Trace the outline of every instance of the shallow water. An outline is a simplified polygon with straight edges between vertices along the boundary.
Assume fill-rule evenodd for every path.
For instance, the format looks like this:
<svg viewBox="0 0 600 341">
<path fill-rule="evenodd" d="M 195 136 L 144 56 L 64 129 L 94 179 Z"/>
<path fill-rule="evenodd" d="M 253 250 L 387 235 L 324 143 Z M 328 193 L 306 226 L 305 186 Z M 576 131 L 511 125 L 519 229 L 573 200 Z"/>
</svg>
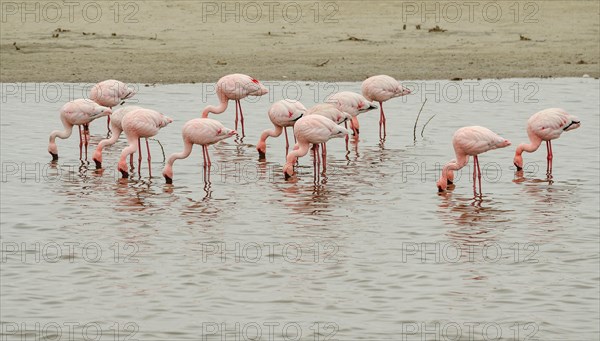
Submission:
<svg viewBox="0 0 600 341">
<path fill-rule="evenodd" d="M 47 146 L 49 131 L 60 128 L 58 110 L 64 101 L 85 94 L 88 84 L 2 84 L 1 299 L 2 340 L 42 339 L 59 340 L 362 340 L 594 340 L 599 338 L 599 80 L 589 79 L 509 79 L 489 81 L 409 83 L 415 94 L 385 103 L 388 134 L 383 145 L 378 139 L 378 112 L 361 115 L 361 140 L 346 153 L 343 139 L 329 141 L 327 175 L 314 179 L 310 154 L 300 160 L 298 181 L 283 181 L 284 138 L 268 139 L 267 162 L 258 162 L 255 146 L 261 131 L 271 126 L 266 113 L 270 104 L 288 95 L 310 106 L 334 91 L 359 91 L 360 83 L 271 82 L 271 96 L 243 101 L 247 135 L 242 141 L 231 139 L 210 148 L 213 166 L 209 183 L 203 180 L 201 149 L 197 147 L 190 158 L 175 162 L 174 186 L 166 185 L 160 173 L 164 164 L 159 144 L 152 140 L 152 179 L 144 159 L 140 175 L 135 172 L 129 180 L 118 180 L 116 161 L 126 139 L 105 150 L 103 173 L 78 158 L 78 136 L 58 141 L 60 161 L 51 166 Z M 474 200 L 469 165 L 460 172 L 454 191 L 439 196 L 435 185 L 441 165 L 453 158 L 450 140 L 455 129 L 468 125 L 484 125 L 513 142 L 512 146 L 484 154 L 479 158 L 484 171 L 483 198 Z M 209 84 L 138 86 L 139 93 L 129 102 L 165 112 L 175 120 L 157 135 L 167 154 L 182 150 L 180 131 L 185 121 L 199 116 L 204 105 L 217 102 Z M 524 156 L 527 167 L 523 177 L 516 177 L 511 159 L 517 144 L 526 140 L 525 121 L 537 110 L 559 106 L 582 119 L 582 128 L 566 133 L 553 143 L 554 167 L 552 182 L 546 178 L 545 148 Z M 105 117 L 93 123 L 89 157 L 107 129 Z M 232 128 L 235 105 L 216 118 Z M 413 123 L 426 96 L 425 104 L 413 142 Z M 435 113 L 434 117 L 420 136 L 423 124 Z"/>
</svg>

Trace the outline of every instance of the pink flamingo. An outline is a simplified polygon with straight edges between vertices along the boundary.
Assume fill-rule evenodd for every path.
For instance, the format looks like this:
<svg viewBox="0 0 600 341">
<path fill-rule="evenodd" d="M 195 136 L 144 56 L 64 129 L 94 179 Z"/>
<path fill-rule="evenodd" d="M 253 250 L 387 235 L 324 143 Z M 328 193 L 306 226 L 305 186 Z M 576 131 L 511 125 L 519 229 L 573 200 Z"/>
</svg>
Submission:
<svg viewBox="0 0 600 341">
<path fill-rule="evenodd" d="M 530 142 L 529 144 L 524 143 L 519 145 L 516 150 L 515 156 L 513 162 L 519 172 L 523 169 L 523 162 L 522 155 L 523 151 L 531 153 L 536 151 L 540 146 L 542 141 L 546 141 L 547 153 L 547 172 L 549 176 L 552 171 L 552 161 L 553 157 L 551 140 L 559 138 L 562 132 L 577 129 L 581 125 L 580 120 L 575 116 L 568 114 L 564 109 L 556 108 L 550 108 L 541 111 L 531 116 L 527 123 L 527 131 Z"/>
<path fill-rule="evenodd" d="M 452 140 L 456 156 L 456 159 L 452 160 L 443 167 L 441 176 L 437 183 L 439 192 L 445 191 L 447 187 L 454 179 L 454 171 L 461 169 L 468 163 L 469 156 L 473 156 L 474 160 L 473 173 L 473 188 L 475 196 L 477 196 L 476 185 L 476 177 L 478 177 L 480 194 L 481 197 L 481 172 L 479 164 L 478 155 L 493 149 L 508 147 L 511 144 L 509 140 L 504 139 L 487 128 L 479 126 L 471 126 L 458 129 L 454 134 Z"/>
<path fill-rule="evenodd" d="M 123 149 L 118 165 L 118 169 L 124 179 L 129 177 L 126 161 L 126 157 L 136 152 L 140 152 L 141 148 L 140 143 L 140 138 L 146 138 L 146 145 L 148 152 L 148 164 L 151 178 L 151 158 L 148 141 L 148 138 L 156 135 L 160 129 L 172 123 L 172 119 L 156 111 L 148 109 L 139 109 L 129 113 L 123 117 L 121 122 L 122 128 L 126 135 L 129 145 Z"/>
<path fill-rule="evenodd" d="M 318 154 L 318 146 L 332 138 L 343 137 L 349 133 L 346 129 L 338 125 L 329 118 L 319 115 L 305 116 L 298 120 L 294 126 L 294 133 L 298 142 L 297 144 L 298 148 L 289 153 L 286 159 L 286 163 L 283 169 L 285 179 L 287 180 L 294 175 L 294 165 L 299 157 L 305 156 L 308 152 L 309 144 L 313 144 L 313 163 L 315 175 L 317 174 Z"/>
<path fill-rule="evenodd" d="M 285 132 L 286 144 L 286 156 L 287 158 L 289 147 L 289 143 L 287 129 L 288 127 L 292 127 L 298 119 L 302 117 L 307 110 L 303 104 L 295 100 L 289 100 L 285 99 L 277 102 L 272 105 L 268 113 L 269 117 L 275 128 L 276 129 L 270 129 L 264 130 L 261 136 L 256 148 L 259 154 L 259 159 L 265 159 L 266 155 L 266 141 L 268 137 L 277 137 L 281 135 L 282 131 Z"/>
<path fill-rule="evenodd" d="M 338 109 L 351 115 L 352 117 L 351 128 L 358 139 L 359 131 L 359 123 L 357 117 L 358 115 L 378 108 L 362 95 L 354 92 L 345 91 L 343 92 L 335 93 L 326 99 L 326 102 L 336 105 Z"/>
<path fill-rule="evenodd" d="M 60 118 L 65 129 L 62 131 L 57 130 L 50 133 L 48 150 L 54 161 L 58 160 L 58 149 L 55 141 L 56 137 L 63 139 L 68 139 L 71 135 L 74 124 L 79 127 L 79 134 L 80 142 L 79 146 L 80 152 L 80 160 L 82 157 L 82 146 L 85 146 L 86 158 L 87 156 L 87 148 L 89 144 L 89 123 L 100 117 L 109 115 L 112 113 L 111 109 L 100 105 L 90 100 L 84 99 L 76 99 L 63 105 L 60 111 Z M 83 128 L 83 137 L 82 134 L 82 126 Z"/>
<path fill-rule="evenodd" d="M 102 169 L 102 154 L 103 148 L 110 146 L 116 143 L 120 136 L 122 131 L 123 131 L 121 122 L 124 116 L 129 113 L 143 108 L 138 106 L 126 106 L 116 110 L 111 114 L 112 118 L 110 122 L 112 133 L 111 137 L 109 139 L 105 139 L 100 142 L 97 147 L 94 154 L 93 159 L 95 163 L 96 169 Z M 132 165 L 132 159 L 133 155 L 132 153 L 130 162 Z"/>
<path fill-rule="evenodd" d="M 110 79 L 95 84 L 90 91 L 89 98 L 100 105 L 112 108 L 121 103 L 123 100 L 131 98 L 135 94 L 135 90 L 124 83 L 116 80 Z M 109 133 L 111 132 L 110 125 L 110 117 L 107 118 L 107 128 Z"/>
<path fill-rule="evenodd" d="M 306 116 L 311 115 L 319 115 L 328 118 L 337 124 L 344 123 L 347 129 L 347 122 L 352 120 L 352 116 L 349 114 L 340 110 L 335 104 L 329 103 L 321 103 L 323 104 L 318 104 L 308 109 L 305 114 Z M 323 166 L 325 171 L 326 165 L 326 154 L 327 156 L 326 142 L 321 145 L 322 152 L 322 156 L 324 161 Z M 346 142 L 346 149 L 348 149 L 348 135 L 345 136 Z"/>
<path fill-rule="evenodd" d="M 227 108 L 229 100 L 234 100 L 236 103 L 235 129 L 237 130 L 238 124 L 238 112 L 241 120 L 242 132 L 242 136 L 245 136 L 244 121 L 240 100 L 248 96 L 261 96 L 267 94 L 268 92 L 267 88 L 257 80 L 247 75 L 241 74 L 230 74 L 219 79 L 216 85 L 216 92 L 220 102 L 220 106 L 212 106 L 210 105 L 204 108 L 202 115 L 203 118 L 207 118 L 209 113 L 219 114 L 224 112 Z"/>
<path fill-rule="evenodd" d="M 383 102 L 384 102 L 393 98 L 407 95 L 411 93 L 411 91 L 400 84 L 400 82 L 389 76 L 385 75 L 377 75 L 379 76 L 374 76 L 367 79 L 362 83 L 362 94 L 369 100 L 379 102 L 380 108 L 380 123 L 379 121 L 380 138 L 384 139 L 386 135 L 386 120 L 383 108 Z M 383 127 L 383 137 L 382 134 L 382 125 Z"/>
<path fill-rule="evenodd" d="M 172 184 L 173 174 L 172 166 L 177 159 L 185 159 L 190 155 L 194 144 L 201 145 L 203 149 L 204 165 L 204 169 L 210 168 L 211 164 L 210 158 L 207 146 L 215 143 L 233 136 L 237 134 L 235 130 L 232 130 L 225 127 L 217 120 L 206 118 L 197 118 L 186 122 L 182 130 L 182 135 L 184 143 L 184 150 L 179 153 L 175 153 L 169 156 L 167 163 L 162 173 L 165 178 L 167 184 Z"/>
</svg>

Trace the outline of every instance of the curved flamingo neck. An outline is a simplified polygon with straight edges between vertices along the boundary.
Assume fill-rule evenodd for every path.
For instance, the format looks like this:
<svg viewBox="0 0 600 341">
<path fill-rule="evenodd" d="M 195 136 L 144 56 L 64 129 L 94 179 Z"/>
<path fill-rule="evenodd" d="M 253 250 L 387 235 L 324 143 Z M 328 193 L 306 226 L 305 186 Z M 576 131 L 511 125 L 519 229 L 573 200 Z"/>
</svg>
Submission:
<svg viewBox="0 0 600 341">
<path fill-rule="evenodd" d="M 534 134 L 529 134 L 530 143 L 529 144 L 525 143 L 520 144 L 517 148 L 516 151 L 516 156 L 520 156 L 521 155 L 523 151 L 530 152 L 528 153 L 534 152 L 538 149 L 541 144 L 542 140 L 541 138 Z"/>
<path fill-rule="evenodd" d="M 70 137 L 72 133 L 73 127 L 73 125 L 63 120 L 63 124 L 65 129 L 61 131 L 59 130 L 52 131 L 50 135 L 49 140 L 50 143 L 54 143 L 57 136 L 58 137 L 62 139 L 66 139 Z"/>
<path fill-rule="evenodd" d="M 131 154 L 132 154 L 137 151 L 139 152 L 138 149 L 138 136 L 128 136 L 128 138 L 129 146 L 125 147 L 122 152 L 120 157 L 119 164 L 118 166 L 119 170 L 127 170 L 126 158 Z"/>
<path fill-rule="evenodd" d="M 296 163 L 297 158 L 304 156 L 308 153 L 309 147 L 309 143 L 304 141 L 298 141 L 298 144 L 299 148 L 289 153 L 286 160 L 287 163 L 292 165 Z"/>
<path fill-rule="evenodd" d="M 122 130 L 113 126 L 112 129 L 112 134 L 110 138 L 109 139 L 105 139 L 99 142 L 97 149 L 101 151 L 105 147 L 115 144 L 119 138 L 121 134 Z"/>
<path fill-rule="evenodd" d="M 228 99 L 226 98 L 221 98 L 221 96 L 219 96 L 220 104 L 219 106 L 215 106 L 211 105 L 205 107 L 203 111 L 202 116 L 203 118 L 207 118 L 209 113 L 219 114 L 224 112 L 227 109 L 228 105 Z"/>
<path fill-rule="evenodd" d="M 168 160 L 167 163 L 168 166 L 172 166 L 176 160 L 180 159 L 184 159 L 188 157 L 191 154 L 193 145 L 192 143 L 188 141 L 184 141 L 184 150 L 181 152 L 170 155 Z"/>
<path fill-rule="evenodd" d="M 452 181 L 454 178 L 454 172 L 463 168 L 468 162 L 468 155 L 461 152 L 456 152 L 456 159 L 449 162 L 443 167 L 441 176 L 441 180 L 444 184 L 449 179 Z"/>
<path fill-rule="evenodd" d="M 269 137 L 277 137 L 281 135 L 283 131 L 283 128 L 280 126 L 274 125 L 275 129 L 268 129 L 263 131 L 261 135 L 260 142 L 264 142 Z"/>
</svg>

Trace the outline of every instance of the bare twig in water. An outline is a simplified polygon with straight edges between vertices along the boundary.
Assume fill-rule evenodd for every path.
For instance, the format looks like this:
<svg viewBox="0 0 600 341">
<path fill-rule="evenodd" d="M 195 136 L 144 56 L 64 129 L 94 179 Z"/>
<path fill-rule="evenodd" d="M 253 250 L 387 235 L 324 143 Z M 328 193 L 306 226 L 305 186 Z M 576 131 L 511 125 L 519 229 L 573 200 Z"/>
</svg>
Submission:
<svg viewBox="0 0 600 341">
<path fill-rule="evenodd" d="M 425 100 L 422 105 L 416 118 L 413 131 L 414 142 L 416 143 L 417 138 L 416 137 L 416 131 L 418 120 L 425 104 L 427 100 L 427 98 L 425 98 Z"/>
<path fill-rule="evenodd" d="M 151 138 L 149 139 L 157 142 L 158 142 L 159 145 L 161 149 L 163 157 L 163 162 L 167 161 L 166 160 L 166 157 L 163 145 L 162 144 L 158 139 Z"/>
<path fill-rule="evenodd" d="M 434 115 L 429 118 L 422 128 L 421 132 L 421 136 L 423 139 L 424 135 L 424 132 L 425 128 L 428 124 L 436 115 L 435 113 Z"/>
</svg>

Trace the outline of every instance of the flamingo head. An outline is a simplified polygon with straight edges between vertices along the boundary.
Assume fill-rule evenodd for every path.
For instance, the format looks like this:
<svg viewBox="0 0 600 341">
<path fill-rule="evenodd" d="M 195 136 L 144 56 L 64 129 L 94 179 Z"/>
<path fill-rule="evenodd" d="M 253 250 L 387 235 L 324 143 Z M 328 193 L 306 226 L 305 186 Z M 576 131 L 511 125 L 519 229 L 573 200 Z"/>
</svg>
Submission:
<svg viewBox="0 0 600 341">
<path fill-rule="evenodd" d="M 52 156 L 52 161 L 57 161 L 58 159 L 58 151 L 57 146 L 55 142 L 50 142 L 49 146 L 48 147 L 48 151 Z"/>
<path fill-rule="evenodd" d="M 410 89 L 401 85 L 399 85 L 398 92 L 399 96 L 403 96 L 408 95 L 412 93 Z"/>
<path fill-rule="evenodd" d="M 342 138 L 349 134 L 349 131 L 343 127 L 339 126 L 336 126 L 331 132 L 330 138 Z"/>
<path fill-rule="evenodd" d="M 101 169 L 102 167 L 102 147 L 99 145 L 95 151 L 93 156 L 93 160 L 97 169 Z"/>
<path fill-rule="evenodd" d="M 445 166 L 440 177 L 440 178 L 437 183 L 438 191 L 438 192 L 442 192 L 446 191 L 448 186 L 453 184 L 454 178 L 454 174 L 452 169 L 449 169 Z M 448 164 L 455 163 L 457 162 L 455 158 L 448 163 Z"/>
<path fill-rule="evenodd" d="M 125 159 L 122 159 L 120 162 L 119 160 L 118 169 L 122 176 L 122 178 L 126 179 L 130 177 L 129 176 L 127 165 L 125 161 Z"/>
<path fill-rule="evenodd" d="M 363 113 L 376 109 L 378 109 L 378 106 L 373 102 L 368 102 L 361 108 L 359 108 L 359 113 Z"/>
<path fill-rule="evenodd" d="M 94 111 L 92 115 L 94 119 L 104 116 L 108 116 L 112 114 L 112 110 L 111 108 L 99 105 L 96 105 L 94 109 Z"/>
<path fill-rule="evenodd" d="M 517 170 L 518 171 L 522 171 L 523 169 L 523 159 L 521 153 L 517 152 L 513 160 L 513 163 Z"/>
<path fill-rule="evenodd" d="M 294 163 L 287 162 L 284 167 L 283 169 L 284 175 L 285 180 L 289 180 L 294 174 L 294 169 L 293 167 Z"/>
<path fill-rule="evenodd" d="M 581 122 L 579 118 L 575 116 L 571 115 L 569 115 L 570 123 L 563 128 L 564 131 L 568 131 L 576 129 L 580 127 L 581 126 Z"/>
<path fill-rule="evenodd" d="M 248 85 L 247 89 L 249 97 L 250 96 L 261 96 L 269 93 L 268 89 L 259 81 L 255 79 L 252 79 L 252 83 Z"/>
<path fill-rule="evenodd" d="M 501 139 L 496 142 L 496 148 L 503 148 L 511 145 L 511 142 L 509 140 L 500 138 Z"/>
<path fill-rule="evenodd" d="M 172 166 L 169 164 L 167 164 L 164 169 L 162 173 L 163 177 L 165 178 L 166 184 L 172 184 L 173 182 L 173 173 Z"/>
<path fill-rule="evenodd" d="M 163 114 L 160 115 L 162 115 L 161 119 L 159 123 L 159 127 L 161 128 L 165 127 L 169 124 L 173 122 L 173 119 Z"/>
<path fill-rule="evenodd" d="M 256 148 L 259 154 L 259 160 L 263 160 L 266 159 L 266 141 L 260 140 L 262 141 L 259 141 Z"/>
</svg>

